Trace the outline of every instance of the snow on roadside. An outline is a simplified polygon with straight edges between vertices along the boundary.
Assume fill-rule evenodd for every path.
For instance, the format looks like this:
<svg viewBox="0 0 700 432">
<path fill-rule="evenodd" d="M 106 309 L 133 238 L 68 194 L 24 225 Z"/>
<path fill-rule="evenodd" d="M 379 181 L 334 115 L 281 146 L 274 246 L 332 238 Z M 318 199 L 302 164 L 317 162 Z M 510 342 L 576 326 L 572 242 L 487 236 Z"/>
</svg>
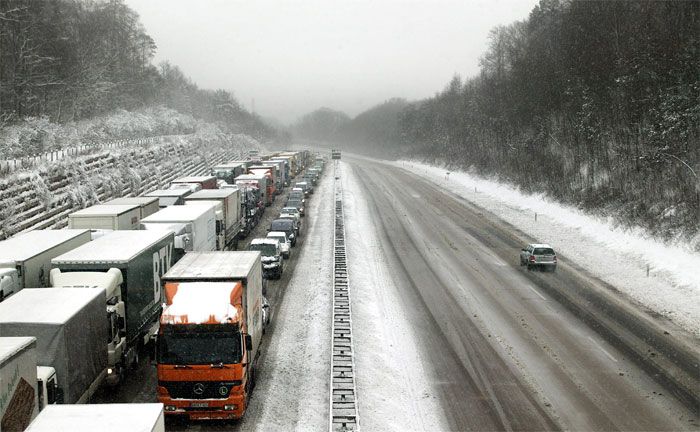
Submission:
<svg viewBox="0 0 700 432">
<path fill-rule="evenodd" d="M 359 404 L 360 428 L 368 430 L 394 431 L 415 430 L 447 430 L 448 426 L 442 417 L 442 408 L 437 400 L 428 396 L 432 392 L 430 383 L 424 378 L 430 374 L 422 369 L 423 362 L 415 348 L 418 344 L 414 336 L 411 323 L 406 320 L 398 288 L 394 284 L 367 208 L 367 200 L 360 191 L 362 190 L 349 166 L 343 165 L 341 177 L 343 184 L 343 204 L 344 208 L 353 321 L 353 329 L 356 369 L 355 373 Z"/>
<path fill-rule="evenodd" d="M 242 430 L 254 429 L 259 431 L 282 430 L 327 430 L 329 422 L 329 394 L 331 339 L 331 299 L 333 240 L 333 221 L 332 178 L 325 176 L 311 200 L 303 221 L 302 236 L 306 236 L 303 246 L 292 248 L 292 254 L 300 254 L 294 273 L 285 290 L 284 297 L 277 314 L 272 317 L 276 322 L 274 332 L 266 335 L 268 350 L 257 376 L 258 380 L 249 411 L 243 421 Z"/>
<path fill-rule="evenodd" d="M 451 172 L 447 177 L 446 169 L 412 161 L 399 161 L 389 163 L 407 170 L 442 186 L 471 202 L 493 213 L 530 236 L 533 242 L 549 243 L 566 258 L 591 272 L 652 311 L 664 316 L 700 338 L 700 255 L 688 245 L 667 245 L 649 238 L 641 231 L 632 231 L 614 227 L 609 221 L 583 213 L 578 209 L 558 203 L 541 194 L 527 195 L 512 187 L 464 172 Z M 650 271 L 648 278 L 646 274 L 648 264 Z"/>
</svg>

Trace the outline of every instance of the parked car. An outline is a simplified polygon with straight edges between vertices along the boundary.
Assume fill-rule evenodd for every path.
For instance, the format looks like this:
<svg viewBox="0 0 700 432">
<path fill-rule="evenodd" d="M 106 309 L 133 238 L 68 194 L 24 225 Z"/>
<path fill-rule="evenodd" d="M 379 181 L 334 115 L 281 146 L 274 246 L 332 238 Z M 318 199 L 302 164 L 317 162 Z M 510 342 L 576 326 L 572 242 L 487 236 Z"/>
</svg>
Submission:
<svg viewBox="0 0 700 432">
<path fill-rule="evenodd" d="M 280 218 L 272 221 L 270 226 L 267 232 L 277 231 L 281 231 L 285 232 L 293 247 L 296 245 L 297 237 L 295 233 L 295 224 L 293 219 L 285 218 Z"/>
<path fill-rule="evenodd" d="M 283 272 L 283 264 L 281 252 L 278 240 L 265 238 L 257 238 L 252 241 L 248 248 L 249 251 L 257 251 L 261 252 L 261 257 L 263 272 L 263 277 L 267 279 L 280 279 Z"/>
<path fill-rule="evenodd" d="M 279 244 L 281 253 L 284 259 L 288 259 L 290 256 L 291 245 L 287 236 L 285 232 L 279 231 L 273 231 L 268 233 L 267 238 L 271 238 L 277 240 Z"/>
<path fill-rule="evenodd" d="M 556 269 L 557 263 L 557 257 L 555 252 L 551 246 L 547 244 L 528 244 L 526 248 L 521 249 L 520 256 L 520 266 L 527 266 L 528 270 L 538 267 L 546 271 L 550 269 L 553 273 Z"/>
</svg>

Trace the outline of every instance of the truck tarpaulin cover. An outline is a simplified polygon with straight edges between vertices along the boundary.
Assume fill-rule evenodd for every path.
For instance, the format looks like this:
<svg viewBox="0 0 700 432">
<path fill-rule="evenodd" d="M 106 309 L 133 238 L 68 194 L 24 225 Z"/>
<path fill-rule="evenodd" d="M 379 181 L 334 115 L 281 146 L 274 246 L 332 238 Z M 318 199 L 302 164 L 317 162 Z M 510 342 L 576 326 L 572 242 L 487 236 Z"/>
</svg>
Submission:
<svg viewBox="0 0 700 432">
<path fill-rule="evenodd" d="M 35 289 L 25 289 L 0 303 L 0 336 L 34 336 L 37 341 L 37 364 L 43 366 L 53 366 L 56 370 L 58 381 L 64 392 L 64 403 L 76 403 L 81 396 L 107 367 L 107 356 L 106 343 L 108 338 L 105 314 L 105 289 L 83 288 L 39 288 Z"/>
</svg>

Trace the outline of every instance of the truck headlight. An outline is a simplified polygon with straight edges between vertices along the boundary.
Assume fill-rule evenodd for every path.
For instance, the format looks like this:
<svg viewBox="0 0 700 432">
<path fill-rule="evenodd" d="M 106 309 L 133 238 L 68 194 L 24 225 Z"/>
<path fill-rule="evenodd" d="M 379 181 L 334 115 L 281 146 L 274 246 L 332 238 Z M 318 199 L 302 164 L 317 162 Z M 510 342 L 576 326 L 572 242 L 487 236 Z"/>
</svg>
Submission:
<svg viewBox="0 0 700 432">
<path fill-rule="evenodd" d="M 165 405 L 164 410 L 169 412 L 176 411 L 176 406 L 172 405 Z"/>
<path fill-rule="evenodd" d="M 227 404 L 229 405 L 224 405 L 224 410 L 227 411 L 232 411 L 237 409 L 239 407 L 235 404 Z"/>
</svg>

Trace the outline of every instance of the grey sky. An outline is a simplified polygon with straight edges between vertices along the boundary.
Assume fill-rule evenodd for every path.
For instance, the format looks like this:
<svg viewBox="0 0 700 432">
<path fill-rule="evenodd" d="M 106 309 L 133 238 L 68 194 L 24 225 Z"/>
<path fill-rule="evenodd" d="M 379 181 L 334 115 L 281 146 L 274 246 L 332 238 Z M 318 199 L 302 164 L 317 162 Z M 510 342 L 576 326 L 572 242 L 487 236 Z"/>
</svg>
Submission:
<svg viewBox="0 0 700 432">
<path fill-rule="evenodd" d="M 139 13 L 142 22 L 158 46 L 155 63 L 166 59 L 177 65 L 202 88 L 228 88 L 248 110 L 254 97 L 256 112 L 289 123 L 306 113 L 322 106 L 341 110 L 353 116 L 392 97 L 402 97 L 412 100 L 430 96 L 444 87 L 454 74 L 471 76 L 477 73 L 479 59 L 485 48 L 489 30 L 495 26 L 526 18 L 538 0 L 389 1 L 385 0 L 365 1 L 317 0 L 310 1 L 268 0 L 125 0 L 127 4 Z"/>
</svg>

